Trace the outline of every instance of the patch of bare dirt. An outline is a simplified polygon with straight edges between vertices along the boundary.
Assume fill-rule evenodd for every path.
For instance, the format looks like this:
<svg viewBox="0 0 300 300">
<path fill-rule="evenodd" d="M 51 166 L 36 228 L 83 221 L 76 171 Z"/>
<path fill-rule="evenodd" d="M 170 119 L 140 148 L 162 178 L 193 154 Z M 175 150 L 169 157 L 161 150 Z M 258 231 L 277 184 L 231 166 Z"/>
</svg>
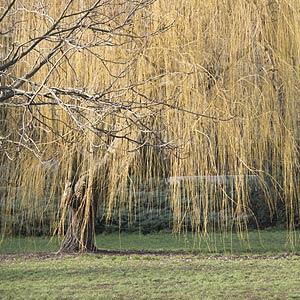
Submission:
<svg viewBox="0 0 300 300">
<path fill-rule="evenodd" d="M 55 259 L 60 260 L 58 259 L 63 259 L 67 257 L 72 257 L 80 255 L 77 253 L 31 253 L 27 253 L 25 254 L 0 254 L 0 262 L 5 261 L 15 261 L 21 259 L 25 260 L 30 259 L 48 260 L 51 259 L 51 260 Z"/>
<path fill-rule="evenodd" d="M 202 254 L 198 251 L 189 252 L 183 251 L 160 251 L 138 250 L 103 250 L 99 249 L 93 252 L 67 253 L 62 252 L 58 253 L 39 253 L 17 254 L 0 254 L 0 262 L 5 261 L 12 261 L 20 259 L 26 260 L 28 259 L 51 260 L 58 260 L 63 259 L 67 257 L 76 257 L 85 254 L 100 256 L 127 256 L 138 255 L 143 256 L 147 255 L 154 256 L 181 256 L 185 259 L 191 259 L 191 257 L 206 260 L 229 261 L 257 260 L 263 260 L 268 259 L 272 260 L 281 259 L 290 259 L 296 257 L 300 259 L 300 254 L 286 253 L 275 255 L 228 255 L 214 254 L 212 255 Z"/>
</svg>

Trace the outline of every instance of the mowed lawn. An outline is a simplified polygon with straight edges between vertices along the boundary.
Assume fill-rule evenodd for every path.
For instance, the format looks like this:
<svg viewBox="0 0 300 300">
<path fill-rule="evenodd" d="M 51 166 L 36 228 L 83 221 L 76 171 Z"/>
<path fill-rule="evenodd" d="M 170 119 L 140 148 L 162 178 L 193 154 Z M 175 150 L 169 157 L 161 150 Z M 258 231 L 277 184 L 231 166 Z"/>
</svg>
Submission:
<svg viewBox="0 0 300 300">
<path fill-rule="evenodd" d="M 27 254 L 22 254 L 21 248 L 15 249 L 18 240 L 10 241 L 10 249 L 16 251 L 8 251 L 8 241 L 1 246 L 0 263 L 0 299 L 141 299 L 266 299 L 300 299 L 300 257 L 297 248 L 293 252 L 288 249 L 287 238 L 282 233 L 274 232 L 267 232 L 265 237 L 268 244 L 264 246 L 254 241 L 251 249 L 243 243 L 238 251 L 222 251 L 216 252 L 204 247 L 202 251 L 196 251 L 195 241 L 187 237 L 180 239 L 167 235 L 161 234 L 144 236 L 134 235 L 114 235 L 98 236 L 98 242 L 106 240 L 107 249 L 122 250 L 138 249 L 163 250 L 167 253 L 153 254 L 140 254 L 124 253 L 120 255 L 95 254 L 73 255 L 62 255 L 46 254 L 47 250 L 44 244 L 43 253 L 28 254 L 30 249 L 27 244 Z M 30 252 L 41 252 L 42 246 L 45 240 L 36 239 L 34 243 L 31 239 L 31 246 L 35 243 L 36 249 Z M 48 245 L 48 249 L 56 249 L 55 241 Z M 26 244 L 25 240 L 19 239 L 19 247 Z M 9 255 L 3 252 L 15 252 Z M 264 238 L 264 232 L 259 239 Z M 186 252 L 171 252 L 178 250 Z M 276 242 L 278 247 L 276 251 Z"/>
<path fill-rule="evenodd" d="M 131 250 L 160 251 L 173 251 L 196 252 L 204 255 L 209 254 L 256 254 L 271 255 L 287 253 L 300 253 L 300 232 L 289 234 L 283 230 L 266 230 L 264 231 L 250 231 L 241 238 L 235 233 L 225 235 L 217 234 L 205 236 L 197 236 L 190 234 L 174 235 L 170 233 L 155 233 L 146 235 L 135 233 L 123 233 L 99 234 L 96 238 L 96 243 L 99 248 L 105 250 L 118 250 L 122 251 Z M 59 250 L 59 243 L 58 239 L 46 237 L 24 238 L 26 237 L 17 237 L 13 238 L 5 238 L 0 244 L 0 254 L 15 254 L 38 253 L 44 253 L 55 252 Z M 294 242 L 294 247 L 291 243 L 292 239 Z"/>
<path fill-rule="evenodd" d="M 300 299 L 300 259 L 296 256 L 281 258 L 232 258 L 220 257 L 208 258 L 185 255 L 166 256 L 144 255 L 113 256 L 101 255 L 84 255 L 80 256 L 70 256 L 55 258 L 19 258 L 15 260 L 2 260 L 0 264 L 0 299 L 109 299 L 228 299 Z"/>
</svg>

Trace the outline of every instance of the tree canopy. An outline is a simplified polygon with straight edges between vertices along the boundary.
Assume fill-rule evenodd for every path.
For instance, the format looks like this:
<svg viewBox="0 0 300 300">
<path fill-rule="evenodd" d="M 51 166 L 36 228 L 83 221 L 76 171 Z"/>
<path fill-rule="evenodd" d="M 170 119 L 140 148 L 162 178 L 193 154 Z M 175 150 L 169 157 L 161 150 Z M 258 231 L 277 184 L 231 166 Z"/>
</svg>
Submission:
<svg viewBox="0 0 300 300">
<path fill-rule="evenodd" d="M 300 4 L 296 1 L 221 1 L 214 0 L 201 3 L 195 1 L 138 0 L 40 1 L 2 0 L 0 7 L 1 41 L 0 135 L 2 236 L 13 230 L 50 217 L 52 233 L 66 235 L 61 249 L 74 250 L 86 248 L 93 249 L 93 226 L 100 207 L 104 207 L 103 217 L 109 220 L 115 210 L 127 207 L 132 212 L 140 203 L 140 190 L 155 190 L 158 185 L 167 186 L 168 198 L 174 217 L 174 230 L 181 231 L 189 221 L 193 230 L 204 234 L 211 231 L 247 230 L 247 217 L 251 212 L 249 177 L 262 189 L 271 214 L 275 213 L 279 201 L 286 207 L 287 229 L 293 230 L 298 225 L 300 184 L 299 160 L 300 134 L 299 66 Z M 150 203 L 156 199 L 155 195 L 146 200 Z M 217 216 L 211 221 L 212 213 Z"/>
</svg>

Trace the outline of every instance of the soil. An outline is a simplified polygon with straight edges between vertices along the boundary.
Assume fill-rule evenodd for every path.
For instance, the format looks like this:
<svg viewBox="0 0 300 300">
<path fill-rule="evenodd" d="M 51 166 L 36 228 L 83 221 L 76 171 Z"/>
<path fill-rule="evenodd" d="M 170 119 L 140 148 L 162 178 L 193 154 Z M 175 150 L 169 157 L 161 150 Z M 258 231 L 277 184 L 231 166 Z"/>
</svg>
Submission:
<svg viewBox="0 0 300 300">
<path fill-rule="evenodd" d="M 300 257 L 300 254 L 285 253 L 278 255 L 228 255 L 214 254 L 212 255 L 202 254 L 198 251 L 191 252 L 183 251 L 159 251 L 137 250 L 126 250 L 122 251 L 110 250 L 103 250 L 99 249 L 93 252 L 59 253 L 51 252 L 53 253 L 37 253 L 15 254 L 0 254 L 0 262 L 5 261 L 12 261 L 21 259 L 26 260 L 30 259 L 49 260 L 58 260 L 63 259 L 67 257 L 74 257 L 79 256 L 83 254 L 87 255 L 104 256 L 127 256 L 138 255 L 167 256 L 173 256 L 192 257 L 205 260 L 235 261 L 247 260 L 266 259 L 290 259 L 294 257 Z"/>
</svg>

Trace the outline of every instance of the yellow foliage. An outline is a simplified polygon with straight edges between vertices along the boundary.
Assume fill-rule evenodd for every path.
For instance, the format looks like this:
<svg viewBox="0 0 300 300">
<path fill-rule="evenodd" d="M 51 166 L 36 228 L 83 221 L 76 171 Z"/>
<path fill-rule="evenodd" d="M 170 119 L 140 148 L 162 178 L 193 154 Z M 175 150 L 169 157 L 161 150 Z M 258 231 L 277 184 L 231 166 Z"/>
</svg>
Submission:
<svg viewBox="0 0 300 300">
<path fill-rule="evenodd" d="M 44 207 L 51 206 L 54 232 L 60 223 L 63 228 L 67 206 L 55 204 L 55 198 L 63 193 L 65 181 L 74 179 L 85 173 L 89 174 L 86 203 L 91 199 L 95 182 L 100 191 L 99 201 L 106 204 L 108 220 L 113 210 L 123 206 L 131 207 L 139 204 L 133 195 L 141 184 L 156 176 L 172 177 L 197 176 L 205 179 L 195 186 L 193 178 L 171 185 L 169 198 L 174 214 L 174 229 L 180 231 L 190 216 L 195 231 L 204 232 L 211 230 L 231 230 L 230 217 L 236 220 L 238 230 L 248 229 L 243 215 L 249 214 L 249 187 L 245 176 L 254 175 L 265 189 L 271 213 L 276 209 L 277 198 L 281 198 L 287 209 L 288 228 L 292 231 L 295 225 L 294 214 L 299 208 L 300 180 L 299 170 L 300 118 L 300 1 L 230 0 L 219 1 L 177 0 L 158 0 L 137 12 L 126 32 L 144 37 L 130 40 L 123 34 L 110 36 L 83 26 L 73 36 L 80 47 L 75 47 L 69 39 L 64 42 L 59 52 L 25 84 L 28 92 L 32 89 L 32 81 L 40 84 L 39 92 L 33 97 L 37 104 L 47 100 L 42 94 L 49 91 L 49 87 L 79 89 L 88 95 L 102 94 L 111 83 L 114 91 L 94 101 L 60 96 L 56 105 L 42 105 L 22 110 L 12 107 L 1 113 L 3 128 L 2 136 L 9 135 L 11 140 L 23 138 L 20 123 L 33 123 L 32 133 L 36 148 L 20 153 L 15 144 L 1 152 L 1 163 L 9 179 L 8 200 L 2 204 L 2 214 L 12 211 L 12 203 L 18 199 L 24 212 L 24 222 L 38 214 L 42 220 Z M 65 7 L 65 1 L 45 1 L 42 9 L 34 0 L 15 2 L 16 15 L 6 20 L 17 22 L 11 38 L 16 47 L 27 47 L 27 41 L 38 37 L 52 25 Z M 37 45 L 36 49 L 23 58 L 10 72 L 21 77 L 38 64 L 55 44 L 55 37 L 50 37 Z M 99 9 L 99 22 L 104 20 L 100 12 L 108 17 L 124 9 L 125 1 L 109 1 L 111 5 Z M 91 6 L 95 2 L 75 0 L 68 9 L 69 14 Z M 209 214 L 223 210 L 215 227 L 209 228 Z M 233 195 L 228 194 L 222 176 L 228 176 Z M 136 104 L 129 110 L 107 106 L 107 102 L 122 106 Z M 129 139 L 115 139 L 106 133 L 115 131 Z M 145 147 L 133 143 L 130 139 L 152 144 L 158 147 Z M 151 128 L 152 135 L 142 131 L 139 121 Z M 66 28 L 78 19 L 75 15 L 62 24 Z M 171 25 L 168 30 L 150 35 L 164 25 Z M 270 182 L 278 194 L 267 194 Z M 187 202 L 181 202 L 182 189 L 187 196 Z M 40 117 L 45 124 L 35 123 L 34 117 Z M 125 15 L 121 14 L 114 22 L 121 23 Z M 71 105 L 78 105 L 78 115 L 74 108 L 70 114 Z M 108 21 L 102 27 L 108 30 L 112 24 Z M 154 130 L 162 142 L 155 140 Z M 88 49 L 89 43 L 99 43 Z"/>
</svg>

